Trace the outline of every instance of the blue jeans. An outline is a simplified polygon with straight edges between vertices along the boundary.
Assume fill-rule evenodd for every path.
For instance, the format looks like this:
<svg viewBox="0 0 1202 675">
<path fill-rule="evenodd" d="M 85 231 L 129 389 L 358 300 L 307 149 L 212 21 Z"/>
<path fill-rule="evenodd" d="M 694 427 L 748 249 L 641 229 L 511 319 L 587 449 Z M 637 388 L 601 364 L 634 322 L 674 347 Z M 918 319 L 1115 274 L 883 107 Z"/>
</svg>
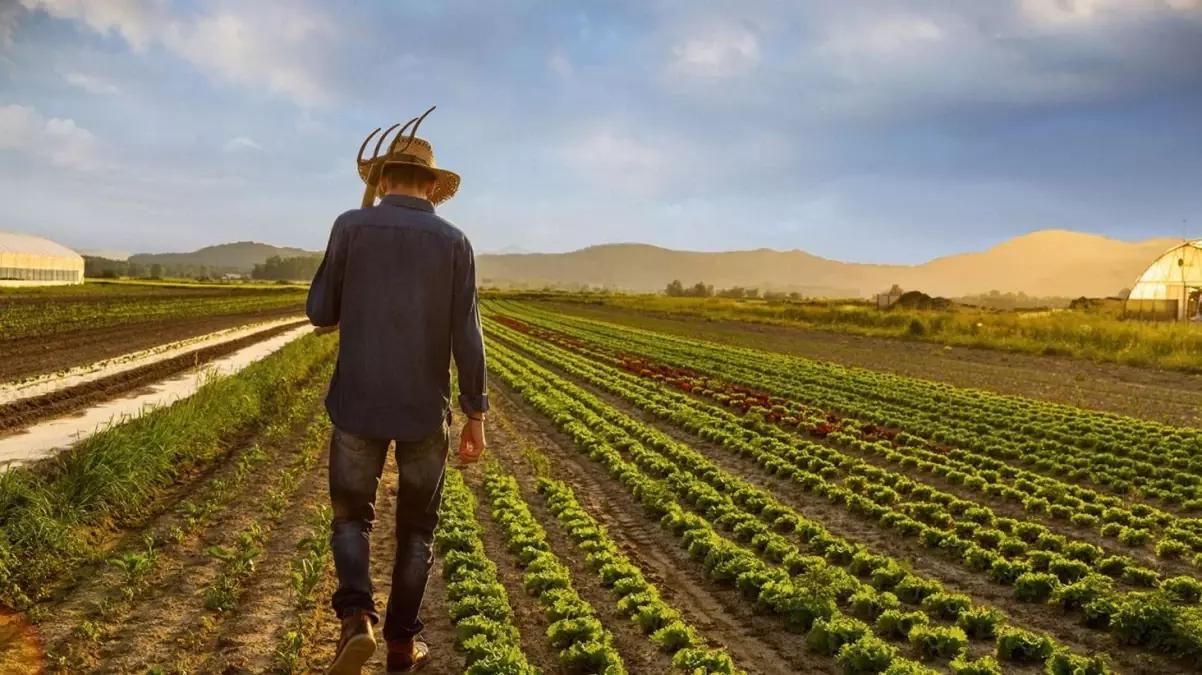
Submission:
<svg viewBox="0 0 1202 675">
<path fill-rule="evenodd" d="M 433 559 L 433 542 L 449 450 L 449 428 L 445 423 L 441 429 L 420 441 L 396 443 L 395 453 L 399 474 L 396 502 L 396 552 L 383 634 L 387 641 L 403 641 L 417 636 L 424 626 L 418 616 Z M 357 436 L 335 428 L 331 437 L 329 477 L 333 516 L 331 544 L 339 585 L 332 598 L 332 605 L 339 618 L 366 611 L 375 623 L 380 623 L 374 600 L 370 568 L 370 535 L 375 517 L 375 500 L 390 440 Z"/>
</svg>

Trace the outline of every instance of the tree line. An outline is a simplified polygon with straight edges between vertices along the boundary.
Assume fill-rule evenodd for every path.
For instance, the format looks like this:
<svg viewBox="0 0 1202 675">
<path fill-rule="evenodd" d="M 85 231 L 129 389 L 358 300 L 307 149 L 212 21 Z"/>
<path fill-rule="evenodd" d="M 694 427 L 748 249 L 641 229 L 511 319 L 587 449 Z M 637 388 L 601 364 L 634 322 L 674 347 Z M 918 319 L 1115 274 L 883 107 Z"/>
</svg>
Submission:
<svg viewBox="0 0 1202 675">
<path fill-rule="evenodd" d="M 201 280 L 221 278 L 229 274 L 245 275 L 245 270 L 236 267 L 183 264 L 143 264 L 84 255 L 85 267 L 85 277 L 98 278 L 131 278 L 154 279 L 170 278 L 183 279 L 188 278 Z M 249 277 L 260 280 L 308 281 L 312 279 L 322 259 L 320 255 L 291 257 L 271 256 L 263 263 L 254 265 Z"/>
<path fill-rule="evenodd" d="M 120 260 L 115 260 L 83 255 L 85 263 L 85 277 L 98 278 L 137 278 L 150 279 L 173 278 L 207 278 L 220 277 L 227 273 L 235 273 L 238 269 L 231 267 L 213 267 L 201 265 L 183 265 L 143 264 Z"/>
<path fill-rule="evenodd" d="M 321 255 L 292 257 L 270 256 L 264 263 L 255 265 L 250 276 L 255 279 L 265 280 L 311 281 L 315 275 L 322 259 Z"/>
<path fill-rule="evenodd" d="M 736 286 L 731 288 L 715 290 L 713 285 L 708 285 L 703 282 L 698 282 L 690 287 L 685 287 L 680 280 L 674 280 L 666 286 L 665 294 L 670 297 L 697 297 L 704 298 L 713 297 L 743 299 L 788 299 L 799 300 L 803 297 L 799 292 L 767 291 L 761 294 L 759 289 Z"/>
</svg>

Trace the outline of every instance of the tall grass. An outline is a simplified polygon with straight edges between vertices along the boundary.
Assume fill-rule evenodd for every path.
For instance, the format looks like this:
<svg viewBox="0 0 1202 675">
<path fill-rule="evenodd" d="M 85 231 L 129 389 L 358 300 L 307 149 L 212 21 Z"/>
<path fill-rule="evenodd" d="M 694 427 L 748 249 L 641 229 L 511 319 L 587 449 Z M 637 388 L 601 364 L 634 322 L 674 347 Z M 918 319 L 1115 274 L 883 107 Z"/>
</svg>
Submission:
<svg viewBox="0 0 1202 675">
<path fill-rule="evenodd" d="M 291 397 L 304 386 L 317 365 L 333 355 L 336 339 L 306 336 L 233 376 L 211 379 L 191 397 L 93 435 L 59 457 L 33 469 L 19 467 L 0 473 L 0 600 L 19 609 L 45 591 L 45 585 L 96 554 L 96 541 L 108 528 L 147 517 L 157 495 L 176 480 L 224 455 L 231 439 L 266 422 L 286 408 Z"/>
<path fill-rule="evenodd" d="M 720 298 L 676 298 L 647 295 L 557 294 L 542 296 L 544 300 L 592 304 L 628 310 L 697 318 L 709 321 L 734 321 L 798 327 L 860 335 L 911 339 L 949 345 L 1081 358 L 1097 361 L 1202 373 L 1202 327 L 1185 322 L 1153 323 L 1129 320 L 1101 312 L 1061 310 L 1042 312 L 993 311 L 962 307 L 947 311 L 894 309 L 885 312 L 861 302 L 826 302 L 820 303 L 745 301 Z"/>
</svg>

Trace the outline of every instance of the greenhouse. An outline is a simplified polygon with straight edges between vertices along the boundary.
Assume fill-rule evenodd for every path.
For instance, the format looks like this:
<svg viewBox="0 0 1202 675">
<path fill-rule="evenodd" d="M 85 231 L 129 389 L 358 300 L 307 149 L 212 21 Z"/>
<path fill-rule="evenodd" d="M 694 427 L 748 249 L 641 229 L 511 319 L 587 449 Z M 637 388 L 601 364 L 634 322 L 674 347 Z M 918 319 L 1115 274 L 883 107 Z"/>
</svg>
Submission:
<svg viewBox="0 0 1202 675">
<path fill-rule="evenodd" d="M 80 255 L 68 248 L 52 241 L 35 236 L 0 232 L 0 286 L 80 284 L 84 279 L 84 260 Z"/>
<path fill-rule="evenodd" d="M 1181 244 L 1168 251 L 1151 264 L 1135 283 L 1126 302 L 1124 315 L 1134 318 L 1173 320 L 1202 320 L 1199 298 L 1202 294 L 1202 239 Z"/>
</svg>

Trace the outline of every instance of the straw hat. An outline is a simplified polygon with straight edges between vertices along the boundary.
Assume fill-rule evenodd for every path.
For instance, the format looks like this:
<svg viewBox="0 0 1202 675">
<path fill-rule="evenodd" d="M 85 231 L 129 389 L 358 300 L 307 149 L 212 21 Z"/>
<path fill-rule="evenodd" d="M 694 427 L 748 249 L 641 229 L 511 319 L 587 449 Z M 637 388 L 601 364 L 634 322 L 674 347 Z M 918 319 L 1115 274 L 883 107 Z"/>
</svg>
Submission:
<svg viewBox="0 0 1202 675">
<path fill-rule="evenodd" d="M 430 142 L 415 135 L 423 119 L 436 108 L 432 107 L 421 116 L 410 120 L 393 139 L 384 155 L 379 155 L 386 136 L 400 125 L 393 125 L 381 135 L 370 158 L 364 159 L 363 153 L 371 139 L 379 132 L 378 128 L 367 137 L 361 146 L 357 161 L 359 174 L 365 185 L 363 207 L 371 206 L 376 198 L 384 196 L 380 182 L 384 168 L 401 165 L 417 166 L 428 171 L 435 177 L 435 185 L 430 197 L 432 204 L 439 204 L 451 198 L 457 192 L 461 176 L 449 170 L 437 168 Z M 408 136 L 404 135 L 411 125 L 414 127 Z"/>
</svg>

